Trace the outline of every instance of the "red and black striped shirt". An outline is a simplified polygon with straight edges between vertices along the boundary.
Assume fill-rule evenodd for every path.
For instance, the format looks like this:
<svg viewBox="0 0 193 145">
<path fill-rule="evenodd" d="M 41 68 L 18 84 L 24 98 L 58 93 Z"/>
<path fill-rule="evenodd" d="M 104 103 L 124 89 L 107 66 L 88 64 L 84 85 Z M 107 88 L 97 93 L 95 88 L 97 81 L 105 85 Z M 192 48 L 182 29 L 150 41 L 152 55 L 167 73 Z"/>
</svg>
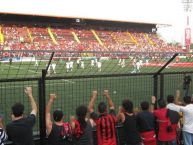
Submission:
<svg viewBox="0 0 193 145">
<path fill-rule="evenodd" d="M 116 122 L 116 118 L 114 109 L 111 109 L 109 114 L 105 113 L 107 114 L 101 114 L 99 115 L 96 113 L 95 112 L 91 113 L 91 118 L 95 121 L 97 129 L 97 133 L 98 145 L 117 145 L 116 138 L 116 127 L 115 129 Z"/>
</svg>

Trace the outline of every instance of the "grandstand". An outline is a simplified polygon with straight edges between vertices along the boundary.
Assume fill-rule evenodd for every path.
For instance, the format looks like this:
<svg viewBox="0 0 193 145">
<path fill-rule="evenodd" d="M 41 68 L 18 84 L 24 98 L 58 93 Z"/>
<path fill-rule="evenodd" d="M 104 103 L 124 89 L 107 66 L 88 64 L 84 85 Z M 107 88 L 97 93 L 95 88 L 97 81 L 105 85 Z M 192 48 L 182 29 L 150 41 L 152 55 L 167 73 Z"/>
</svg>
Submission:
<svg viewBox="0 0 193 145">
<path fill-rule="evenodd" d="M 75 19 L 56 18 L 52 18 L 52 19 L 44 17 L 40 20 L 40 17 L 31 16 L 9 15 L 1 15 L 0 17 L 1 21 L 0 26 L 0 37 L 1 41 L 0 50 L 48 50 L 89 51 L 105 51 L 140 52 L 183 52 L 182 47 L 180 46 L 174 46 L 170 45 L 163 41 L 159 35 L 154 31 L 152 29 L 156 28 L 156 24 L 143 24 L 120 22 L 85 20 L 83 24 L 75 21 Z"/>
</svg>

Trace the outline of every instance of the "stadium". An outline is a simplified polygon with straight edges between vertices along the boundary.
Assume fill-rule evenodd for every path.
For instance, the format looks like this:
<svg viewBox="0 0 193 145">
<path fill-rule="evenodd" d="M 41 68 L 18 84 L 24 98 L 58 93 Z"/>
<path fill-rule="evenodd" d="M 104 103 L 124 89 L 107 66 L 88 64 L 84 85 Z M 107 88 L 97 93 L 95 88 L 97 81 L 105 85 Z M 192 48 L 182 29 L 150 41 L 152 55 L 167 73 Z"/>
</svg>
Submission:
<svg viewBox="0 0 193 145">
<path fill-rule="evenodd" d="M 191 28 L 185 28 L 185 47 L 179 43 L 169 43 L 162 38 L 157 32 L 158 26 L 167 27 L 171 27 L 169 23 L 155 21 L 121 20 L 117 18 L 90 17 L 75 15 L 62 16 L 60 13 L 53 14 L 40 12 L 38 11 L 33 13 L 33 10 L 29 12 L 13 12 L 8 10 L 0 12 L 0 112 L 3 116 L 5 125 L 12 120 L 10 117 L 12 104 L 16 102 L 22 102 L 25 107 L 25 115 L 30 113 L 30 105 L 22 90 L 27 86 L 32 86 L 35 99 L 38 105 L 38 117 L 33 131 L 36 144 L 44 144 L 46 136 L 45 121 L 45 107 L 50 93 L 57 93 L 58 98 L 53 107 L 55 109 L 60 108 L 64 111 L 65 121 L 69 121 L 71 116 L 75 114 L 76 107 L 82 104 L 87 105 L 90 100 L 91 92 L 96 89 L 99 93 L 97 99 L 97 103 L 103 100 L 102 93 L 104 89 L 108 89 L 115 106 L 115 110 L 117 111 L 123 99 L 127 98 L 133 101 L 134 105 L 137 110 L 141 101 L 145 100 L 150 102 L 150 97 L 153 95 L 159 98 L 164 98 L 169 94 L 175 94 L 176 89 L 180 89 L 183 98 L 184 91 L 182 85 L 184 74 L 189 74 L 192 78 L 193 68 L 191 33 Z M 121 136 L 119 131 L 117 131 L 118 140 L 118 144 L 121 144 Z M 192 90 L 192 85 L 189 91 L 191 96 Z"/>
</svg>

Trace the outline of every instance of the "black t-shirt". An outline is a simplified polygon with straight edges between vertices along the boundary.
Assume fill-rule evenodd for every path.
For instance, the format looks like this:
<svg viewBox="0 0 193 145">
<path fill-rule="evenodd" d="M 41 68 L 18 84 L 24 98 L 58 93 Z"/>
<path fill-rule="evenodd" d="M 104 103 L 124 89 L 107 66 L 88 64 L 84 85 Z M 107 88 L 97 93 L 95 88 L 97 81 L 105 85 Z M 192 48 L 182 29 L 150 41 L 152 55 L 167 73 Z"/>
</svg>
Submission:
<svg viewBox="0 0 193 145">
<path fill-rule="evenodd" d="M 64 131 L 64 128 L 62 124 L 61 126 L 54 124 L 52 124 L 52 129 L 48 137 L 48 145 L 70 145 L 74 142 L 68 140 L 68 139 L 66 136 L 65 138 L 63 134 L 62 136 L 62 131 Z"/>
<path fill-rule="evenodd" d="M 179 122 L 180 118 L 180 116 L 178 112 L 168 109 L 167 112 L 167 118 L 168 116 L 171 122 L 171 124 L 177 124 Z"/>
<path fill-rule="evenodd" d="M 6 128 L 9 140 L 13 141 L 13 145 L 34 145 L 33 139 L 32 135 L 33 137 L 33 131 L 32 129 L 35 123 L 36 118 L 35 115 L 32 114 L 25 118 L 22 118 L 18 120 L 13 121 L 6 126 Z"/>
<path fill-rule="evenodd" d="M 154 130 L 155 126 L 155 118 L 153 114 L 154 113 L 152 113 L 148 111 L 143 111 L 137 114 L 137 122 L 138 128 L 140 132 L 144 132 Z"/>
<path fill-rule="evenodd" d="M 125 121 L 123 123 L 123 127 L 125 139 L 126 144 L 131 145 L 139 144 L 141 142 L 141 138 L 137 128 L 137 122 L 136 117 L 137 116 L 133 115 L 130 116 L 125 113 L 124 116 L 125 114 Z"/>
<path fill-rule="evenodd" d="M 83 135 L 79 138 L 77 139 L 76 137 L 76 145 L 93 145 L 93 138 L 92 127 L 90 121 L 87 121 L 87 124 L 85 129 L 84 130 L 84 131 Z"/>
</svg>

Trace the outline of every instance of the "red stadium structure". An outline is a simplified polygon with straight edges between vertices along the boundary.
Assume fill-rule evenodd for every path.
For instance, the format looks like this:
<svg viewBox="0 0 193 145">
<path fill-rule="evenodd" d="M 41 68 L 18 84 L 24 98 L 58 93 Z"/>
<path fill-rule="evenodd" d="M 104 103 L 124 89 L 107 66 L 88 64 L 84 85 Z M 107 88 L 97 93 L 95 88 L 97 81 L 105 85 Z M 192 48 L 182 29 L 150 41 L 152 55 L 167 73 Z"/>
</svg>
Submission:
<svg viewBox="0 0 193 145">
<path fill-rule="evenodd" d="M 185 44 L 187 52 L 191 51 L 190 50 L 191 40 L 191 29 L 189 25 L 189 14 L 192 10 L 192 5 L 193 1 L 191 0 L 182 0 L 182 2 L 184 6 L 184 10 L 187 16 L 186 22 L 186 26 L 184 36 L 185 40 Z"/>
<path fill-rule="evenodd" d="M 134 52 L 183 52 L 181 46 L 175 46 L 167 44 L 156 32 L 156 24 L 138 23 L 130 22 L 116 22 L 108 21 L 88 20 L 84 20 L 84 23 L 77 22 L 76 19 L 70 18 L 60 18 L 36 16 L 12 15 L 8 15 L 0 14 L 1 21 L 0 26 L 0 50 L 58 50 L 81 51 L 111 51 Z M 189 35 L 187 30 L 187 36 Z M 187 40 L 190 41 L 188 37 Z"/>
<path fill-rule="evenodd" d="M 185 43 L 187 50 L 190 50 L 191 40 L 191 28 L 185 28 Z"/>
</svg>

